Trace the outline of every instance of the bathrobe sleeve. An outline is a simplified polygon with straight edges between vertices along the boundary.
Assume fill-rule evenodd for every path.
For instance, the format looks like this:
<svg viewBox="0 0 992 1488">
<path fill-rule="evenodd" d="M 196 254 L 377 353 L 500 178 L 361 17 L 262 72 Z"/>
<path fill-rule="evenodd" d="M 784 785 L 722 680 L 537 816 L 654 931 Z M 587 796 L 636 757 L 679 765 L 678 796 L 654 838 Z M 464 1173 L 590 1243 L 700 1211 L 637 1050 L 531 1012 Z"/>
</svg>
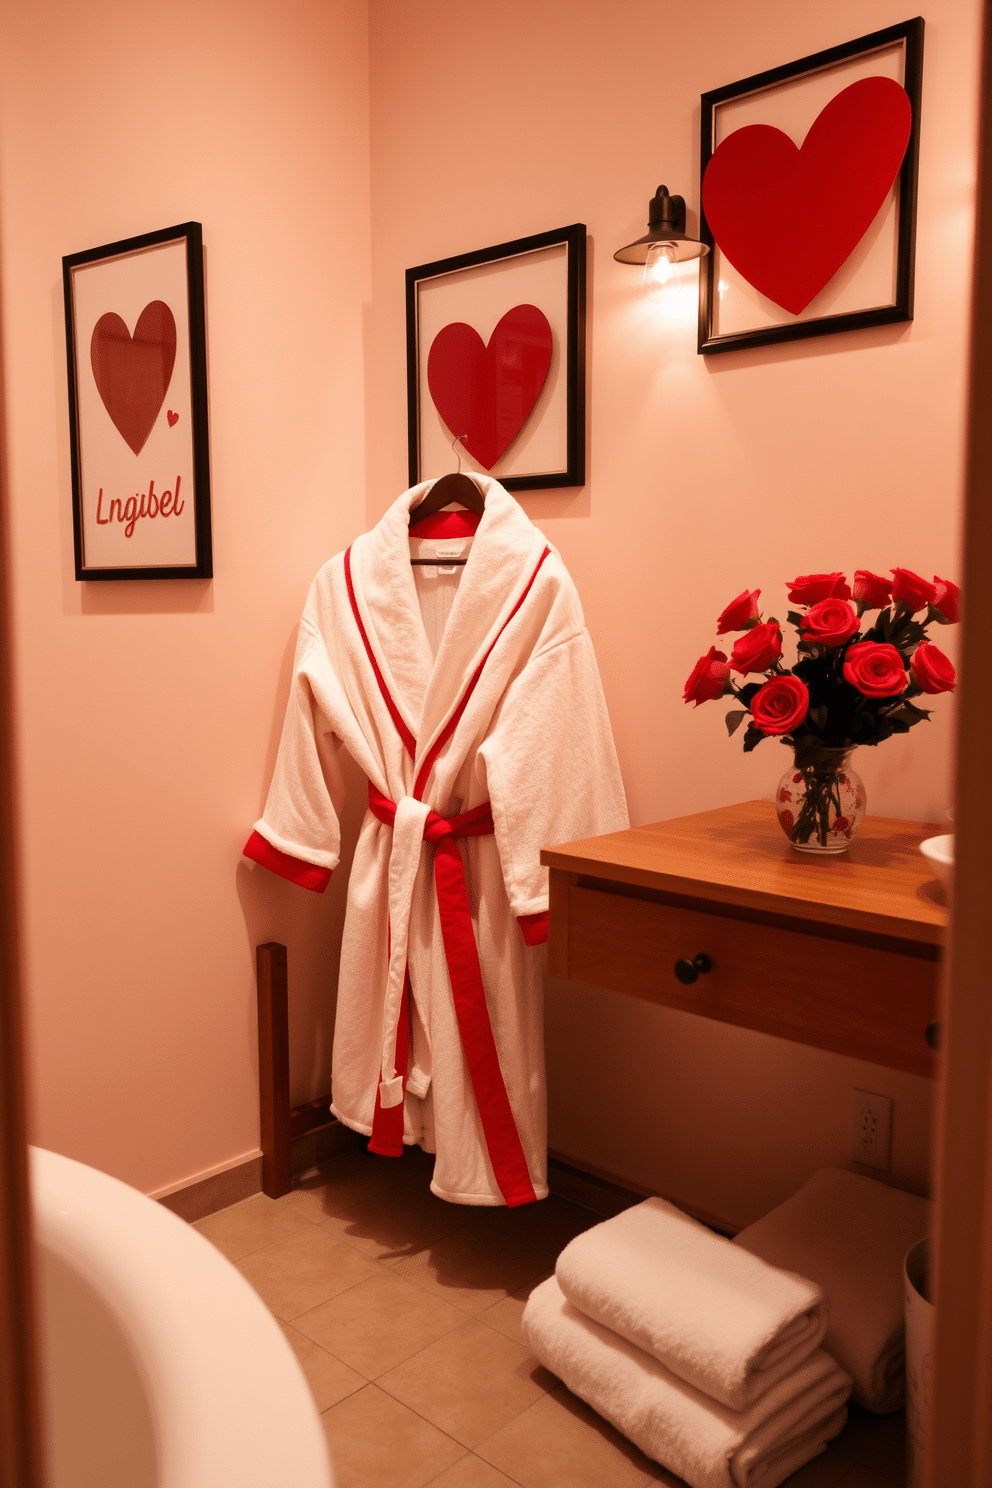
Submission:
<svg viewBox="0 0 992 1488">
<path fill-rule="evenodd" d="M 548 902 L 548 873 L 540 863 L 540 849 L 557 843 L 624 829 L 628 824 L 626 804 L 606 706 L 590 638 L 584 628 L 535 655 L 511 683 L 500 706 L 494 725 L 478 751 L 485 769 L 503 875 L 510 906 L 529 945 L 545 939 Z"/>
<path fill-rule="evenodd" d="M 340 742 L 319 700 L 327 690 L 324 675 L 329 666 L 325 645 L 313 624 L 305 617 L 300 628 L 291 689 L 274 774 L 262 818 L 257 822 L 243 854 L 297 884 L 321 893 L 326 887 L 340 856 L 339 810 L 344 788 L 338 756 Z"/>
</svg>

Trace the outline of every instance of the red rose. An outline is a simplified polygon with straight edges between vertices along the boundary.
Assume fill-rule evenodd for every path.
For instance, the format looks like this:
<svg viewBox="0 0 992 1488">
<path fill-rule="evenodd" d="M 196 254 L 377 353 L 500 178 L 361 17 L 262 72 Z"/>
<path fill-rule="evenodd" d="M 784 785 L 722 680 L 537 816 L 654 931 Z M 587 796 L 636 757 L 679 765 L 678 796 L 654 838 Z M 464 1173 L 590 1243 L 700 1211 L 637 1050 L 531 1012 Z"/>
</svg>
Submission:
<svg viewBox="0 0 992 1488">
<path fill-rule="evenodd" d="M 702 702 L 715 699 L 723 694 L 730 671 L 725 653 L 711 647 L 707 654 L 699 659 L 685 685 L 684 692 L 684 702 L 692 701 L 697 706 Z"/>
<path fill-rule="evenodd" d="M 920 643 L 911 661 L 911 669 L 914 679 L 925 693 L 934 694 L 953 690 L 957 681 L 953 663 L 934 645 L 925 641 Z"/>
<path fill-rule="evenodd" d="M 832 598 L 821 601 L 810 608 L 802 620 L 802 633 L 810 639 L 825 646 L 840 646 L 858 631 L 859 621 L 851 606 L 845 600 Z"/>
<path fill-rule="evenodd" d="M 941 614 L 948 623 L 957 623 L 960 613 L 960 588 L 952 582 L 934 576 L 935 598 L 933 602 L 934 606 Z"/>
<path fill-rule="evenodd" d="M 936 592 L 934 587 L 918 575 L 906 569 L 896 568 L 891 570 L 895 576 L 892 585 L 893 599 L 906 605 L 910 612 L 916 612 L 935 602 Z"/>
<path fill-rule="evenodd" d="M 757 619 L 759 613 L 757 602 L 761 589 L 751 592 L 745 591 L 729 604 L 721 614 L 717 623 L 717 635 L 744 629 L 752 621 Z"/>
<path fill-rule="evenodd" d="M 756 626 L 735 642 L 730 659 L 730 667 L 743 674 L 750 672 L 764 672 L 782 655 L 782 635 L 778 622 L 772 621 Z"/>
<path fill-rule="evenodd" d="M 886 643 L 860 642 L 849 650 L 845 659 L 843 669 L 845 680 L 864 695 L 870 697 L 889 697 L 901 693 L 907 685 L 903 658 L 895 647 Z"/>
<path fill-rule="evenodd" d="M 804 719 L 808 710 L 809 698 L 808 690 L 799 678 L 791 674 L 771 679 L 752 698 L 750 708 L 755 725 L 762 733 L 774 735 L 786 734 Z"/>
<path fill-rule="evenodd" d="M 892 582 L 867 570 L 855 570 L 852 598 L 868 609 L 882 608 L 888 606 L 891 600 Z"/>
<path fill-rule="evenodd" d="M 815 574 L 799 577 L 787 584 L 789 602 L 807 605 L 813 605 L 827 598 L 851 599 L 851 591 L 842 573 L 836 572 L 828 574 Z"/>
</svg>

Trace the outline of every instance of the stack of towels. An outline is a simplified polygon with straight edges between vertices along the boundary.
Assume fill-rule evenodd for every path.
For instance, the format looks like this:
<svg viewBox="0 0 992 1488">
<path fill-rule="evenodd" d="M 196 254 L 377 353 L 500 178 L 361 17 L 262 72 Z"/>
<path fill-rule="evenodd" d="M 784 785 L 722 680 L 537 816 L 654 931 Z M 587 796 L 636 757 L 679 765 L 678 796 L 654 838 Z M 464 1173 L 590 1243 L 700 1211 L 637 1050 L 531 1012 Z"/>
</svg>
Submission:
<svg viewBox="0 0 992 1488">
<path fill-rule="evenodd" d="M 844 1426 L 851 1379 L 821 1347 L 829 1309 L 822 1288 L 715 1234 L 663 1200 L 653 1197 L 572 1240 L 558 1259 L 556 1274 L 532 1292 L 523 1317 L 524 1336 L 540 1361 L 648 1455 L 697 1488 L 773 1488 L 819 1453 Z"/>
<path fill-rule="evenodd" d="M 817 1283 L 829 1300 L 829 1318 L 823 1346 L 853 1379 L 852 1398 L 874 1412 L 885 1413 L 901 1408 L 905 1392 L 903 1266 L 908 1249 L 929 1232 L 930 1207 L 927 1201 L 858 1174 L 826 1168 L 814 1174 L 796 1194 L 760 1220 L 738 1233 L 733 1243 L 773 1266 L 795 1271 Z"/>
</svg>

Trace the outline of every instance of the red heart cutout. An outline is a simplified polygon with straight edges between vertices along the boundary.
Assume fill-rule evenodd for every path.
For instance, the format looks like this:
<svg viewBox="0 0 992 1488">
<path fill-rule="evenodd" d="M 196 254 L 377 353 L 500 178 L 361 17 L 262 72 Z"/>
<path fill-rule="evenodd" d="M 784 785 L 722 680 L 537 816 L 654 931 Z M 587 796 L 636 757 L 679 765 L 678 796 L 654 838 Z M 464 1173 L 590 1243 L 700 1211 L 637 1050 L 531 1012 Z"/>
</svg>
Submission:
<svg viewBox="0 0 992 1488">
<path fill-rule="evenodd" d="M 178 422 L 179 414 L 171 410 L 167 410 L 167 420 L 170 427 L 173 427 Z"/>
<path fill-rule="evenodd" d="M 879 211 L 899 171 L 911 132 L 912 110 L 906 91 L 891 78 L 871 77 L 853 83 L 834 97 L 818 115 L 799 150 L 783 131 L 768 125 L 750 125 L 733 132 L 718 146 L 706 168 L 702 190 L 703 207 L 710 230 L 727 259 L 750 284 L 785 309 L 797 315 L 821 291 L 851 254 Z"/>
<path fill-rule="evenodd" d="M 452 434 L 462 434 L 465 447 L 486 470 L 491 469 L 519 433 L 530 414 L 547 377 L 553 346 L 552 330 L 544 313 L 533 305 L 521 304 L 504 313 L 486 345 L 473 327 L 461 322 L 446 324 L 434 339 L 428 355 L 427 376 L 429 390 L 437 411 Z"/>
<path fill-rule="evenodd" d="M 176 326 L 170 307 L 157 299 L 145 306 L 138 319 L 132 338 L 123 319 L 114 312 L 107 312 L 96 322 L 91 339 L 90 356 L 94 379 L 110 418 L 135 455 L 140 453 L 160 411 L 171 379 L 176 353 Z"/>
</svg>

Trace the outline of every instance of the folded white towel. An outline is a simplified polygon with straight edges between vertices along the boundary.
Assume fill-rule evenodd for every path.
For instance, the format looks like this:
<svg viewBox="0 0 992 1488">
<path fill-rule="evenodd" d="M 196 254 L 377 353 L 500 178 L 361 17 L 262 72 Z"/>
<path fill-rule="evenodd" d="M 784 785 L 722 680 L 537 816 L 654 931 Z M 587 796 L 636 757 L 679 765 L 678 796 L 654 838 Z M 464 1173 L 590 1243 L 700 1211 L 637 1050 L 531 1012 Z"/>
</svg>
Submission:
<svg viewBox="0 0 992 1488">
<path fill-rule="evenodd" d="M 566 1299 L 554 1276 L 532 1291 L 523 1315 L 523 1335 L 539 1360 L 574 1392 L 652 1458 L 683 1478 L 693 1488 L 773 1488 L 820 1452 L 845 1424 L 850 1380 L 828 1356 L 818 1350 L 746 1412 L 736 1413 L 707 1397 L 645 1352 L 585 1316 Z"/>
<path fill-rule="evenodd" d="M 660 1198 L 650 1198 L 573 1239 L 557 1260 L 556 1275 L 564 1295 L 584 1314 L 643 1349 L 707 1395 L 738 1412 L 746 1409 L 814 1352 L 825 1334 L 827 1303 L 816 1284 L 763 1263 Z"/>
<path fill-rule="evenodd" d="M 737 1235 L 734 1243 L 771 1264 L 798 1272 L 820 1285 L 830 1302 L 830 1313 L 823 1346 L 853 1378 L 853 1397 L 870 1410 L 883 1413 L 899 1409 L 904 1399 L 904 1349 L 902 1267 L 907 1249 L 929 1231 L 929 1202 L 862 1176 L 835 1168 L 818 1171 L 794 1196 Z"/>
</svg>

